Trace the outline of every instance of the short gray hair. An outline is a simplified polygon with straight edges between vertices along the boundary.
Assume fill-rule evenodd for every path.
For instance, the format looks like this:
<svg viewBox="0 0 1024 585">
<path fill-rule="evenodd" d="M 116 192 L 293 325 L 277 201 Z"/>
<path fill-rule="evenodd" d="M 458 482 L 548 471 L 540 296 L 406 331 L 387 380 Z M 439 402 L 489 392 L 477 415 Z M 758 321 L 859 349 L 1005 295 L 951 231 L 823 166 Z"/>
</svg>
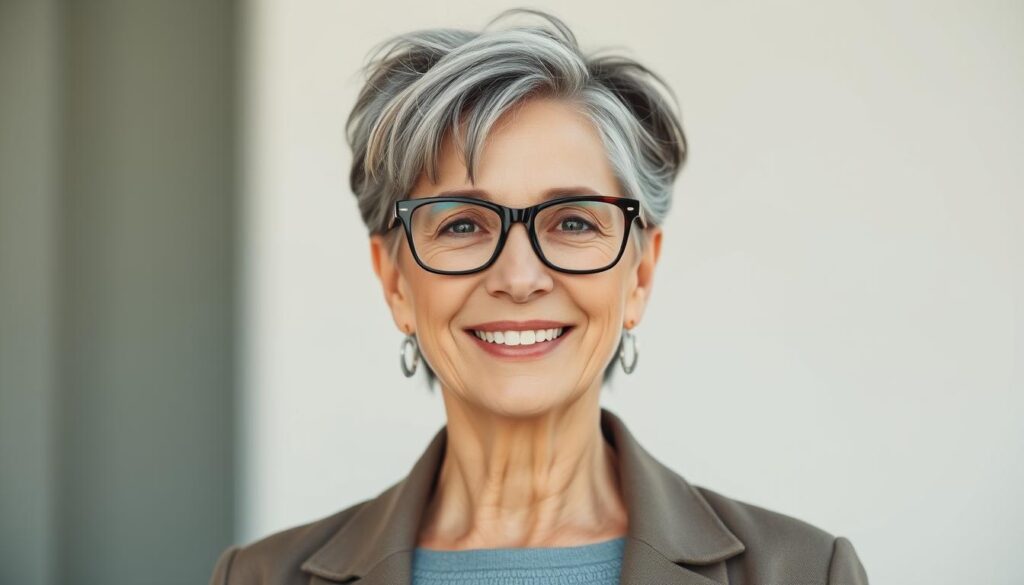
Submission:
<svg viewBox="0 0 1024 585">
<path fill-rule="evenodd" d="M 671 208 L 673 184 L 686 159 L 688 150 L 675 94 L 659 75 L 627 56 L 582 52 L 573 32 L 560 18 L 536 9 L 511 8 L 490 20 L 481 32 L 449 28 L 422 29 L 390 37 L 373 48 L 363 69 L 367 80 L 346 123 L 346 136 L 354 154 L 349 180 L 363 220 L 371 235 L 388 233 L 396 200 L 404 198 L 424 172 L 431 181 L 436 181 L 441 147 L 445 138 L 451 136 L 464 157 L 470 180 L 474 181 L 483 141 L 500 116 L 531 97 L 550 97 L 572 101 L 596 124 L 623 195 L 641 200 L 641 214 L 648 226 L 661 225 Z M 540 17 L 545 23 L 491 29 L 492 24 L 514 13 Z M 391 254 L 396 254 L 402 230 L 389 233 Z M 604 381 L 608 382 L 616 365 L 614 359 L 605 370 Z M 435 373 L 426 365 L 428 386 L 432 391 Z M 636 238 L 641 249 L 646 245 L 646 237 Z M 671 101 L 660 91 L 667 90 Z"/>
</svg>

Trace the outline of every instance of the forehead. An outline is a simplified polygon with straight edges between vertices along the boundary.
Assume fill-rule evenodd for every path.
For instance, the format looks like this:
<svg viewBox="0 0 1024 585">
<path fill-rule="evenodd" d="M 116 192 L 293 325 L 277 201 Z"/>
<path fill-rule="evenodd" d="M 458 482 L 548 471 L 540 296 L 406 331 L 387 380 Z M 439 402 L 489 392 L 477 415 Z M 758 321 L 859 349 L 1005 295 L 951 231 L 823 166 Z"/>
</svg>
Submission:
<svg viewBox="0 0 1024 585">
<path fill-rule="evenodd" d="M 423 172 L 412 192 L 412 197 L 426 197 L 454 191 L 470 196 L 480 197 L 510 206 L 524 207 L 567 192 L 620 196 L 618 184 L 599 133 L 593 122 L 570 102 L 545 98 L 530 100 L 505 113 L 492 127 L 478 156 L 476 182 L 470 182 L 465 162 L 449 136 L 443 143 L 439 160 L 437 182 L 431 182 Z"/>
</svg>

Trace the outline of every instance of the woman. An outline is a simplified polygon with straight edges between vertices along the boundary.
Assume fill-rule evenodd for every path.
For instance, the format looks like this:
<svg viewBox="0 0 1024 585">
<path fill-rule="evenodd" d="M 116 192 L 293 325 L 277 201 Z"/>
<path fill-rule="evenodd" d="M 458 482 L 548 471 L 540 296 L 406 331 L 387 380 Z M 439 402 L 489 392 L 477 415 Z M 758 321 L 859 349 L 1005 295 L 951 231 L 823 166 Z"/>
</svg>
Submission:
<svg viewBox="0 0 1024 585">
<path fill-rule="evenodd" d="M 470 583 L 823 584 L 866 585 L 866 574 L 850 542 L 796 519 L 693 486 L 642 448 L 617 416 L 598 405 L 601 388 L 617 366 L 629 373 L 637 364 L 635 329 L 650 297 L 673 182 L 686 157 L 686 142 L 678 118 L 656 86 L 659 77 L 628 58 L 582 54 L 571 32 L 558 18 L 533 10 L 510 10 L 542 17 L 542 24 L 484 31 L 424 30 L 396 37 L 383 44 L 349 121 L 349 139 L 355 153 L 350 182 L 369 232 L 373 266 L 397 327 L 405 333 L 400 366 L 409 377 L 422 367 L 441 388 L 447 420 L 406 478 L 376 496 L 322 519 L 222 552 L 210 583 L 359 583 L 363 585 Z"/>
</svg>

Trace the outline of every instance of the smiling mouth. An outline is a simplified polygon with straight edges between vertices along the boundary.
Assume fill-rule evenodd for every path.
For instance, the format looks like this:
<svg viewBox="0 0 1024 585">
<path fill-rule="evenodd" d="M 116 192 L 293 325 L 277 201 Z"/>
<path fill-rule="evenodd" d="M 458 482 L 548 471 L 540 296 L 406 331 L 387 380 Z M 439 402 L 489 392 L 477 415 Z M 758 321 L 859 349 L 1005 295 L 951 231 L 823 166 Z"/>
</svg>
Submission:
<svg viewBox="0 0 1024 585">
<path fill-rule="evenodd" d="M 559 320 L 537 318 L 525 320 L 498 320 L 474 323 L 463 329 L 470 338 L 473 344 L 492 357 L 504 360 L 517 361 L 530 361 L 542 358 L 557 351 L 566 337 L 574 331 L 575 325 Z"/>
<path fill-rule="evenodd" d="M 560 338 L 571 330 L 574 326 L 565 326 L 555 328 L 522 330 L 486 331 L 466 329 L 467 332 L 483 342 L 494 345 L 508 347 L 515 347 L 530 346 L 550 342 Z"/>
</svg>

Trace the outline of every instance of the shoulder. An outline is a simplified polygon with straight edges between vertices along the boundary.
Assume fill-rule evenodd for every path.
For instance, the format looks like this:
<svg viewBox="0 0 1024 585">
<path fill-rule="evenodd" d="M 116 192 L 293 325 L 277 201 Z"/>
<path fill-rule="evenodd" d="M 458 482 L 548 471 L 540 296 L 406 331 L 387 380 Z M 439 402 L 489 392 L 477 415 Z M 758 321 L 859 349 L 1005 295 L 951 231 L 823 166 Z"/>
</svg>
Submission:
<svg viewBox="0 0 1024 585">
<path fill-rule="evenodd" d="M 260 584 L 273 585 L 308 583 L 308 576 L 300 572 L 300 565 L 319 548 L 370 499 L 365 499 L 328 516 L 279 531 L 244 545 L 232 545 L 220 552 L 208 585 Z"/>
<path fill-rule="evenodd" d="M 724 495 L 708 488 L 695 485 L 695 489 L 700 493 L 725 524 L 745 544 L 744 552 L 728 561 L 730 574 L 744 575 L 766 583 L 817 583 L 833 585 L 868 585 L 866 573 L 851 543 L 846 537 L 836 535 L 798 518 Z"/>
<path fill-rule="evenodd" d="M 749 552 L 751 548 L 760 549 L 767 547 L 783 547 L 795 554 L 804 554 L 816 556 L 831 552 L 834 535 L 816 526 L 795 517 L 727 496 L 706 487 L 694 485 L 694 487 L 712 507 L 726 525 L 747 547 Z"/>
</svg>

